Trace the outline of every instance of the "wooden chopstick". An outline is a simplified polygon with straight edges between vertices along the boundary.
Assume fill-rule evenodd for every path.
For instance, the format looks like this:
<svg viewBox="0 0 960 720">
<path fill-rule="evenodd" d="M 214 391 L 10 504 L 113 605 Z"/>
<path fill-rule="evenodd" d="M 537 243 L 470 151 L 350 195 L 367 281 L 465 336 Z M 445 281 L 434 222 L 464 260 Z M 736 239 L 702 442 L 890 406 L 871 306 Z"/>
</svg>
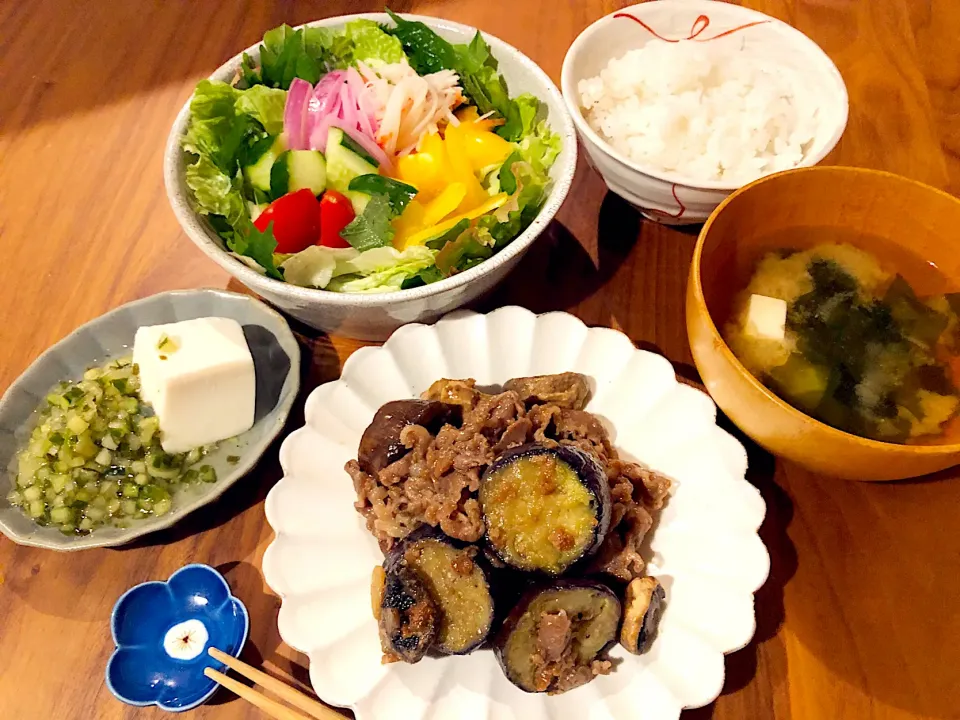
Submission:
<svg viewBox="0 0 960 720">
<path fill-rule="evenodd" d="M 298 690 L 226 653 L 214 647 L 210 647 L 207 652 L 215 659 L 289 703 L 302 710 L 318 720 L 344 720 L 345 716 L 310 698 Z M 205 674 L 219 683 L 255 705 L 279 720 L 310 720 L 304 716 L 266 697 L 254 690 L 214 670 L 207 668 Z M 286 715 L 273 714 L 278 710 L 285 711 Z"/>
<path fill-rule="evenodd" d="M 273 700 L 268 698 L 257 691 L 207 666 L 204 670 L 204 675 L 210 678 L 260 709 L 276 720 L 310 720 L 306 716 Z"/>
</svg>

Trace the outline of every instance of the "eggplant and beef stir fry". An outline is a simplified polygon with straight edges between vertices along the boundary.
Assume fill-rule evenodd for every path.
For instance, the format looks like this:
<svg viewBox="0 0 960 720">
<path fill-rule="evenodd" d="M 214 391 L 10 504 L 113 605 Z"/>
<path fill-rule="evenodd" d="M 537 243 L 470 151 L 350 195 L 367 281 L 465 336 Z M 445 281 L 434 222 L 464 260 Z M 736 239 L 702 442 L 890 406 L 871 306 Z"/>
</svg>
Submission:
<svg viewBox="0 0 960 720">
<path fill-rule="evenodd" d="M 417 662 L 426 654 L 463 654 L 491 644 L 508 680 L 527 692 L 560 693 L 611 671 L 607 652 L 618 640 L 630 653 L 644 653 L 654 640 L 665 598 L 661 585 L 646 575 L 641 546 L 669 492 L 670 480 L 646 467 L 620 458 L 600 420 L 585 409 L 590 394 L 587 378 L 575 373 L 510 379 L 499 393 L 484 392 L 471 380 L 438 379 L 419 399 L 393 401 L 382 406 L 361 438 L 357 459 L 346 463 L 357 493 L 356 507 L 385 554 L 383 565 L 374 570 L 373 609 L 378 621 L 385 662 Z"/>
</svg>

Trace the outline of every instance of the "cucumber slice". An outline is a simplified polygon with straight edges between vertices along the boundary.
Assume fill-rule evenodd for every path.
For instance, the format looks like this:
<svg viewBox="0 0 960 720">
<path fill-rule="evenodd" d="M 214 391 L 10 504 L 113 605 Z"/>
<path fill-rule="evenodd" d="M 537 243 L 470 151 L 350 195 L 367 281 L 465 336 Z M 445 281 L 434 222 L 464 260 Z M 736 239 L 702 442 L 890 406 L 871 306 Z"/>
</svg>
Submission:
<svg viewBox="0 0 960 720">
<path fill-rule="evenodd" d="M 273 144 L 257 161 L 243 169 L 244 174 L 251 186 L 261 191 L 269 193 L 271 189 L 271 169 L 277 159 L 286 149 L 286 145 L 282 135 L 277 137 Z"/>
<path fill-rule="evenodd" d="M 350 200 L 354 211 L 357 216 L 361 215 L 364 211 L 372 196 L 362 192 L 350 190 L 346 190 L 342 194 Z"/>
<path fill-rule="evenodd" d="M 325 190 L 327 178 L 326 162 L 321 152 L 310 150 L 293 150 L 282 153 L 273 165 L 270 172 L 270 191 L 274 199 L 288 193 L 303 189 L 309 189 L 317 196 Z"/>
<path fill-rule="evenodd" d="M 378 168 L 349 148 L 344 143 L 345 134 L 340 128 L 332 127 L 328 132 L 328 137 L 326 151 L 327 175 L 327 182 L 328 186 L 342 193 L 348 192 L 350 181 L 354 178 L 364 174 L 378 174 Z"/>
<path fill-rule="evenodd" d="M 372 156 L 360 145 L 347 134 L 343 133 L 341 144 L 346 148 L 350 150 L 363 159 L 375 166 L 379 168 L 379 162 Z"/>
</svg>

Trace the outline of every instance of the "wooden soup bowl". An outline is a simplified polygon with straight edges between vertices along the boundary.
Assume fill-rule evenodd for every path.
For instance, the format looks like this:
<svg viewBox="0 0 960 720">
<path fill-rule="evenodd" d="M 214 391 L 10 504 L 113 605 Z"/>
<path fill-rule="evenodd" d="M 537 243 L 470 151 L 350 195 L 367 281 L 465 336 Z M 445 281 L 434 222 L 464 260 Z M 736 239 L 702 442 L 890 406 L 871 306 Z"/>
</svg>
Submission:
<svg viewBox="0 0 960 720">
<path fill-rule="evenodd" d="M 804 250 L 828 242 L 845 242 L 872 253 L 886 270 L 899 272 L 921 297 L 960 290 L 960 200 L 933 187 L 886 172 L 846 167 L 811 167 L 767 176 L 737 191 L 720 204 L 702 228 L 692 262 L 686 297 L 687 330 L 694 360 L 705 385 L 718 405 L 742 431 L 765 449 L 816 472 L 848 479 L 878 481 L 895 480 L 931 473 L 960 463 L 960 421 L 956 417 L 946 425 L 944 434 L 918 444 L 894 444 L 867 439 L 835 429 L 808 416 L 781 399 L 747 371 L 722 339 L 720 330 L 730 316 L 734 297 L 747 283 L 759 258 L 768 251 L 788 247 Z"/>
</svg>

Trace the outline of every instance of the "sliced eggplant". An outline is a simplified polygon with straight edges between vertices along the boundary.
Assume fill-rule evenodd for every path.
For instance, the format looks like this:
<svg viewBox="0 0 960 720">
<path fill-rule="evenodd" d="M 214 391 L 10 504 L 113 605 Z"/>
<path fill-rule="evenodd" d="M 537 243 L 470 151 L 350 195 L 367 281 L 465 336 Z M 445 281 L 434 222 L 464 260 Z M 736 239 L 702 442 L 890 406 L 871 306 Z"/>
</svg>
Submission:
<svg viewBox="0 0 960 720">
<path fill-rule="evenodd" d="M 403 429 L 409 425 L 422 425 L 434 434 L 445 424 L 459 425 L 462 417 L 462 407 L 441 402 L 410 399 L 389 402 L 380 407 L 371 423 L 363 433 L 358 450 L 358 462 L 362 470 L 370 475 L 375 473 L 404 456 L 408 450 L 401 441 L 400 436 Z"/>
<path fill-rule="evenodd" d="M 633 579 L 627 587 L 624 604 L 625 608 L 620 637 L 620 641 L 624 648 L 634 654 L 644 654 L 649 648 L 655 639 L 663 608 L 665 597 L 664 589 L 656 579 L 651 577 Z"/>
<path fill-rule="evenodd" d="M 514 378 L 504 384 L 503 390 L 517 392 L 521 401 L 528 405 L 539 404 L 551 404 L 570 409 L 581 410 L 586 406 L 589 395 L 589 387 L 586 377 L 578 373 L 568 372 L 559 374 Z"/>
<path fill-rule="evenodd" d="M 439 609 L 419 573 L 399 563 L 374 570 L 372 594 L 373 598 L 374 614 L 378 621 L 384 663 L 400 661 L 411 663 L 417 663 L 433 644 L 439 627 Z"/>
<path fill-rule="evenodd" d="M 431 528 L 421 528 L 403 541 L 389 556 L 387 566 L 404 566 L 418 573 L 433 598 L 439 612 L 438 627 L 433 649 L 445 654 L 467 654 L 479 646 L 488 638 L 494 619 L 494 603 L 489 576 L 489 570 L 475 546 L 463 546 Z"/>
<path fill-rule="evenodd" d="M 611 502 L 609 484 L 604 470 L 592 456 L 572 446 L 529 444 L 504 453 L 486 471 L 480 484 L 479 497 L 485 520 L 487 543 L 505 564 L 521 570 L 559 575 L 575 563 L 589 556 L 599 548 L 608 532 L 611 518 Z"/>
<path fill-rule="evenodd" d="M 605 653 L 615 643 L 621 614 L 621 605 L 615 594 L 605 585 L 587 580 L 559 580 L 552 585 L 529 591 L 505 620 L 495 639 L 494 647 L 497 659 L 507 679 L 524 691 L 535 692 L 561 693 L 589 682 L 597 675 L 609 673 L 612 666 Z"/>
</svg>

